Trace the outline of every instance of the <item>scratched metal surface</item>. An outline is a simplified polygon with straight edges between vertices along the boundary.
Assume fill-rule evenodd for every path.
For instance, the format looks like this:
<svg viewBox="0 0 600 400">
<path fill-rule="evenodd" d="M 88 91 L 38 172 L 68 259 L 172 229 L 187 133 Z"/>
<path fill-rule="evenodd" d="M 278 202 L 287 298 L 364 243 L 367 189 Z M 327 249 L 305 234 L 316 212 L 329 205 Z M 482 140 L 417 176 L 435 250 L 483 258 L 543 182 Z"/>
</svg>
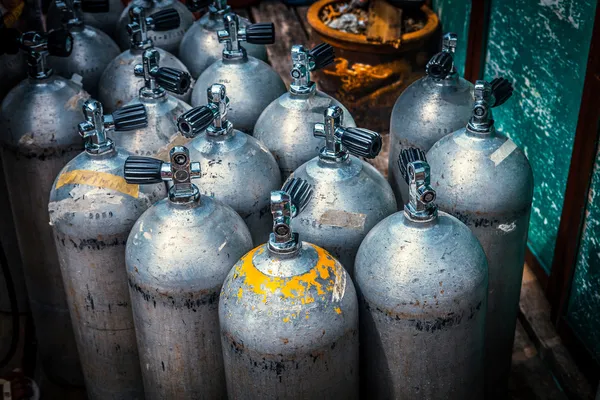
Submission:
<svg viewBox="0 0 600 400">
<path fill-rule="evenodd" d="M 529 235 L 529 246 L 548 272 L 551 265 L 563 202 L 579 109 L 593 23 L 596 0 L 539 0 L 535 1 L 507 0 L 492 0 L 485 73 L 486 80 L 503 75 L 515 85 L 515 95 L 502 107 L 494 111 L 496 127 L 523 148 L 531 163 L 534 173 L 535 188 Z"/>
<path fill-rule="evenodd" d="M 454 60 L 458 71 L 461 76 L 464 74 L 464 70 L 466 59 L 467 43 L 471 5 L 471 0 L 433 0 L 433 8 L 440 18 L 442 25 L 443 32 L 456 32 L 459 36 L 459 42 L 456 51 Z"/>
<path fill-rule="evenodd" d="M 570 325 L 584 343 L 596 358 L 600 361 L 600 316 L 598 312 L 600 308 L 600 159 L 598 154 L 596 160 L 585 216 L 583 231 L 572 287 L 567 314 L 567 319 Z"/>
</svg>

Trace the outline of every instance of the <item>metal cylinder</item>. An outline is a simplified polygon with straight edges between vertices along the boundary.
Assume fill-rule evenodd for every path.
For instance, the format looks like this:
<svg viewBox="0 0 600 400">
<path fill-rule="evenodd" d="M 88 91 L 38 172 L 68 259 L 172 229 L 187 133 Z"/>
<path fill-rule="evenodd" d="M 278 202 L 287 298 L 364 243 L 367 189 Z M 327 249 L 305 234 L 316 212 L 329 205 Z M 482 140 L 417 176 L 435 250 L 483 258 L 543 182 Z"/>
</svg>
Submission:
<svg viewBox="0 0 600 400">
<path fill-rule="evenodd" d="M 102 399 L 143 400 L 144 394 L 125 265 L 125 247 L 128 236 L 136 220 L 151 205 L 166 195 L 164 183 L 142 186 L 126 184 L 123 175 L 123 166 L 129 153 L 116 150 L 112 141 L 106 137 L 105 128 L 110 123 L 114 129 L 114 116 L 104 117 L 100 103 L 92 100 L 85 103 L 83 111 L 87 121 L 79 125 L 79 131 L 86 141 L 86 150 L 68 163 L 57 176 L 51 191 L 48 208 L 68 302 L 89 399 Z"/>
<path fill-rule="evenodd" d="M 426 68 L 427 75 L 416 81 L 403 91 L 394 106 L 391 117 L 390 128 L 390 146 L 388 170 L 388 179 L 396 196 L 399 210 L 408 200 L 408 187 L 404 179 L 400 176 L 396 162 L 402 149 L 414 147 L 427 151 L 441 138 L 465 126 L 470 117 L 473 99 L 473 84 L 458 76 L 456 69 L 452 64 L 450 70 L 431 68 L 433 64 L 437 66 L 436 54 Z M 456 34 L 450 33 L 444 36 L 443 48 L 441 53 L 450 57 L 453 55 L 457 40 Z"/>
<path fill-rule="evenodd" d="M 83 11 L 82 15 L 87 25 L 91 26 L 100 30 L 110 36 L 114 36 L 117 22 L 124 8 L 123 0 L 108 0 L 108 12 L 87 12 Z M 51 2 L 46 15 L 46 25 L 48 29 L 56 29 L 62 26 L 61 14 L 59 9 L 56 5 L 56 0 Z M 84 4 L 87 0 L 83 0 Z"/>
<path fill-rule="evenodd" d="M 133 7 L 143 7 L 149 15 L 166 8 L 174 8 L 179 13 L 180 19 L 180 23 L 177 28 L 165 31 L 157 32 L 152 30 L 148 32 L 148 36 L 153 42 L 155 46 L 161 48 L 174 55 L 177 56 L 180 43 L 185 33 L 192 25 L 194 21 L 193 14 L 188 10 L 184 4 L 176 0 L 133 0 L 123 11 L 118 21 L 115 34 L 117 43 L 123 51 L 130 48 L 131 45 L 127 28 L 129 21 L 129 10 Z"/>
<path fill-rule="evenodd" d="M 310 72 L 321 68 L 333 61 L 333 46 L 321 44 L 311 51 L 302 46 L 296 45 L 292 47 L 292 62 L 291 75 L 293 79 L 288 92 L 282 95 L 267 106 L 258 119 L 254 128 L 253 136 L 264 143 L 274 155 L 279 165 L 283 178 L 287 179 L 290 174 L 304 163 L 317 156 L 325 143 L 324 139 L 313 135 L 314 124 L 322 121 L 324 110 L 331 106 L 338 106 L 343 110 L 346 127 L 356 127 L 355 122 L 346 108 L 336 100 L 328 95 L 316 89 L 316 84 L 310 80 Z M 313 56 L 313 50 L 327 47 L 329 57 L 327 62 L 316 63 L 320 58 Z"/>
<path fill-rule="evenodd" d="M 82 103 L 89 97 L 79 83 L 57 76 L 49 75 L 45 77 L 30 78 L 13 89 L 3 101 L 1 109 L 2 133 L 1 141 L 3 166 L 18 237 L 29 298 L 37 333 L 38 347 L 43 368 L 49 378 L 60 383 L 81 384 L 82 380 L 78 357 L 61 277 L 60 269 L 48 216 L 47 207 L 51 187 L 55 177 L 67 162 L 81 152 L 83 146 L 77 134 L 77 126 L 81 118 L 80 111 Z"/>
<path fill-rule="evenodd" d="M 225 4 L 225 1 L 218 0 L 209 6 L 209 11 L 193 24 L 185 34 L 179 46 L 179 54 L 182 61 L 189 69 L 193 77 L 197 79 L 203 71 L 215 62 L 221 59 L 224 46 L 220 43 L 217 36 L 217 32 L 224 29 L 223 16 L 230 11 L 230 7 Z M 268 61 L 267 51 L 265 46 L 248 43 L 244 45 L 249 55 L 265 62 Z M 249 20 L 239 17 L 240 26 L 244 27 L 250 25 Z"/>
<path fill-rule="evenodd" d="M 222 59 L 209 66 L 198 78 L 192 94 L 192 103 L 194 107 L 205 104 L 205 90 L 214 83 L 226 82 L 230 95 L 230 99 L 236 106 L 229 111 L 229 118 L 235 122 L 237 129 L 252 135 L 255 124 L 263 110 L 273 101 L 286 92 L 285 85 L 277 73 L 267 64 L 251 56 L 247 56 L 246 51 L 241 45 L 241 41 L 245 40 L 246 32 L 251 26 L 239 30 L 239 17 L 234 14 L 227 14 L 224 18 L 225 30 L 218 32 L 218 40 L 225 43 Z M 274 40 L 274 34 L 272 30 L 272 37 Z"/>
<path fill-rule="evenodd" d="M 194 110 L 209 108 L 213 110 L 210 124 L 206 130 L 201 126 L 197 130 L 201 134 L 187 144 L 192 158 L 200 161 L 202 169 L 202 185 L 200 189 L 203 194 L 213 197 L 232 207 L 244 220 L 250 230 L 254 243 L 258 244 L 267 236 L 271 229 L 271 219 L 268 212 L 269 202 L 269 193 L 281 186 L 281 177 L 276 160 L 264 145 L 255 138 L 233 128 L 233 124 L 228 121 L 229 103 L 224 85 L 214 84 L 208 89 L 209 107 L 201 107 L 191 110 L 187 115 L 193 114 Z M 180 129 L 187 119 L 185 115 L 180 118 Z M 233 110 L 238 106 L 233 105 Z"/>
<path fill-rule="evenodd" d="M 102 73 L 108 64 L 119 55 L 119 49 L 115 42 L 104 32 L 96 28 L 81 24 L 81 25 L 70 27 L 69 31 L 73 37 L 73 51 L 69 57 L 49 57 L 49 62 L 55 72 L 66 78 L 71 78 L 72 74 L 77 74 L 83 77 L 83 88 L 94 97 L 98 94 L 98 87 Z"/>
<path fill-rule="evenodd" d="M 250 233 L 241 218 L 228 206 L 209 196 L 200 196 L 197 188 L 191 184 L 190 178 L 200 176 L 200 167 L 188 164 L 181 167 L 176 162 L 183 153 L 188 160 L 193 160 L 185 148 L 176 146 L 171 152 L 171 164 L 162 164 L 162 169 L 170 172 L 168 180 L 174 180 L 168 199 L 162 200 L 146 211 L 135 224 L 127 242 L 127 269 L 146 395 L 146 399 L 227 399 L 218 320 L 218 298 L 224 279 L 236 260 L 253 247 Z M 126 164 L 126 179 L 139 177 L 140 170 L 136 168 L 143 159 L 132 157 Z M 183 181 L 178 179 L 180 170 L 186 170 Z M 162 174 L 158 169 L 158 181 Z M 144 166 L 140 172 L 148 171 Z"/>
<path fill-rule="evenodd" d="M 488 82 L 478 81 L 475 90 L 475 104 L 472 108 L 473 116 L 467 126 L 445 137 L 434 145 L 427 154 L 434 178 L 433 185 L 438 194 L 438 204 L 441 209 L 457 217 L 469 227 L 481 243 L 489 261 L 489 295 L 486 334 L 486 381 L 488 398 L 492 398 L 506 393 L 516 324 L 533 191 L 533 178 L 532 171 L 526 156 L 510 139 L 495 132 L 490 108 L 497 104 L 498 93 L 491 92 Z"/>
<path fill-rule="evenodd" d="M 328 251 L 341 262 L 352 277 L 355 256 L 360 244 L 368 232 L 381 220 L 396 211 L 396 202 L 390 186 L 382 175 L 374 167 L 351 153 L 341 142 L 344 133 L 349 134 L 359 128 L 343 128 L 343 111 L 334 105 L 325 111 L 325 124 L 316 124 L 314 129 L 317 136 L 325 136 L 326 145 L 322 149 L 320 155 L 300 166 L 289 178 L 302 178 L 313 186 L 315 195 L 303 213 L 294 222 L 294 227 L 307 241 L 318 244 Z M 371 146 L 381 140 L 377 133 L 360 129 L 372 135 L 368 140 Z M 367 156 L 372 159 L 379 153 L 380 147 L 374 155 L 355 153 L 359 156 Z"/>
<path fill-rule="evenodd" d="M 271 211 L 274 217 L 273 230 L 268 243 L 259 246 L 242 257 L 235 265 L 226 278 L 219 302 L 219 316 L 228 394 L 229 398 L 263 399 L 267 398 L 290 399 L 306 399 L 327 398 L 358 399 L 358 309 L 355 290 L 351 280 L 341 264 L 325 250 L 313 244 L 299 241 L 298 235 L 292 232 L 289 225 L 294 209 L 300 210 L 301 206 L 291 204 L 290 194 L 283 190 L 271 193 Z"/>
<path fill-rule="evenodd" d="M 456 218 L 438 210 L 434 204 L 435 194 L 429 185 L 429 167 L 426 162 L 416 161 L 407 165 L 410 178 L 410 200 L 405 209 L 386 218 L 370 231 L 361 245 L 356 258 L 355 280 L 360 302 L 361 373 L 364 393 L 379 399 L 438 399 L 442 400 L 483 399 L 484 332 L 487 289 L 487 266 L 485 254 L 474 235 Z"/>
</svg>

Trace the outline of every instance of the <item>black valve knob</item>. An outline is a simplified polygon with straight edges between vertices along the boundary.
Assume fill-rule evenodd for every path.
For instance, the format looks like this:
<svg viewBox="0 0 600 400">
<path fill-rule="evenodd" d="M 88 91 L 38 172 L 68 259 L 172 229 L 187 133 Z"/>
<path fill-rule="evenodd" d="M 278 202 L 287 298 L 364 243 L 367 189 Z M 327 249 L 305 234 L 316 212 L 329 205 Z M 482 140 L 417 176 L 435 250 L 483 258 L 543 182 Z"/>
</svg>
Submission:
<svg viewBox="0 0 600 400">
<path fill-rule="evenodd" d="M 300 178 L 293 178 L 287 180 L 284 184 L 281 190 L 285 192 L 291 197 L 292 203 L 296 209 L 296 214 L 302 211 L 306 206 L 309 202 L 312 196 L 312 186 L 306 181 Z"/>
<path fill-rule="evenodd" d="M 433 56 L 427 64 L 426 67 L 426 73 L 433 78 L 438 79 L 442 79 L 447 77 L 452 70 L 453 62 L 453 58 L 451 54 L 447 52 L 440 52 Z"/>
<path fill-rule="evenodd" d="M 205 8 L 212 4 L 213 0 L 186 0 L 186 7 L 192 12 L 197 12 L 204 8 Z"/>
<path fill-rule="evenodd" d="M 115 131 L 125 131 L 138 129 L 148 127 L 148 119 L 146 110 L 143 104 L 133 104 L 124 106 L 116 110 L 112 114 Z"/>
<path fill-rule="evenodd" d="M 368 158 L 375 158 L 381 150 L 382 146 L 382 141 L 381 137 L 378 133 L 362 128 L 356 128 L 353 127 L 349 128 L 345 128 L 341 141 L 342 145 L 353 155 Z"/>
<path fill-rule="evenodd" d="M 208 106 L 202 106 L 193 108 L 180 116 L 177 121 L 179 131 L 180 131 L 185 138 L 193 138 L 206 129 L 211 124 L 215 117 L 213 111 Z"/>
<path fill-rule="evenodd" d="M 165 31 L 175 29 L 180 26 L 181 20 L 179 13 L 173 8 L 168 8 L 170 9 L 161 10 L 151 15 L 150 17 L 152 21 L 152 30 L 157 31 Z"/>
<path fill-rule="evenodd" d="M 506 79 L 502 77 L 496 78 L 491 82 L 491 90 L 495 100 L 493 107 L 499 106 L 506 102 L 512 95 L 514 90 L 513 85 Z"/>
<path fill-rule="evenodd" d="M 83 12 L 94 13 L 107 13 L 110 9 L 109 0 L 81 0 L 81 9 Z"/>
<path fill-rule="evenodd" d="M 333 63 L 335 58 L 334 49 L 331 45 L 325 43 L 321 43 L 312 49 L 309 53 L 313 58 L 315 65 L 314 69 L 316 70 L 321 69 Z"/>
<path fill-rule="evenodd" d="M 19 52 L 20 46 L 19 46 L 21 34 L 19 31 L 13 28 L 2 28 L 1 32 L 0 47 L 0 54 L 16 54 Z"/>
<path fill-rule="evenodd" d="M 426 162 L 426 155 L 424 151 L 420 149 L 415 147 L 410 148 L 402 149 L 399 156 L 398 162 L 399 172 L 404 178 L 407 184 L 409 184 L 408 167 L 409 164 L 416 161 L 421 161 Z"/>
<path fill-rule="evenodd" d="M 163 162 L 160 160 L 149 157 L 133 156 L 129 156 L 126 160 L 124 166 L 124 177 L 127 183 L 132 184 L 150 184 L 162 182 L 161 170 Z"/>
<path fill-rule="evenodd" d="M 178 94 L 183 94 L 187 92 L 190 86 L 191 82 L 191 76 L 186 72 L 177 69 L 166 67 L 160 67 L 154 75 L 155 80 L 160 86 L 169 91 Z"/>
<path fill-rule="evenodd" d="M 256 23 L 246 27 L 246 42 L 253 44 L 264 44 L 262 45 L 273 44 L 275 41 L 275 29 L 273 23 Z"/>
<path fill-rule="evenodd" d="M 67 30 L 61 29 L 56 30 L 52 30 L 48 32 L 47 41 L 48 39 L 48 51 L 50 55 L 62 57 L 69 57 L 73 49 L 73 37 Z"/>
</svg>

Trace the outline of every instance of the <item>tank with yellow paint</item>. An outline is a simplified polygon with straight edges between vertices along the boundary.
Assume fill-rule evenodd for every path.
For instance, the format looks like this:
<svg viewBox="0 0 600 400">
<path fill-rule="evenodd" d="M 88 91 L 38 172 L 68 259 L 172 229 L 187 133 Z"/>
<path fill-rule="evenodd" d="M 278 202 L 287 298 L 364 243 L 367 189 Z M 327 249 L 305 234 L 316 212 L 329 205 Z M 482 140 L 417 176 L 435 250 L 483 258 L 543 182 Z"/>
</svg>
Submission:
<svg viewBox="0 0 600 400">
<path fill-rule="evenodd" d="M 293 254 L 277 254 L 267 243 L 259 246 L 242 257 L 230 272 L 224 284 L 220 299 L 219 312 L 222 345 L 226 371 L 228 395 L 232 398 L 251 398 L 306 399 L 327 398 L 353 399 L 358 397 L 358 312 L 355 289 L 348 274 L 339 262 L 325 250 L 313 244 L 302 242 Z"/>
</svg>

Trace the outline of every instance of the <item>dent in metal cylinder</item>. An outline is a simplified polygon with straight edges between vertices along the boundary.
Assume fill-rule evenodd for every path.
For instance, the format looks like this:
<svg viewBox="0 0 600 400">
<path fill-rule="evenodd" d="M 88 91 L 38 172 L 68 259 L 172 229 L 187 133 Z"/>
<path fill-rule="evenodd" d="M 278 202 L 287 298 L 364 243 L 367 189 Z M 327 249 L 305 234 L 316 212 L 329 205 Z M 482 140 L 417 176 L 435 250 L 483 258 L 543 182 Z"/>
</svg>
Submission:
<svg viewBox="0 0 600 400">
<path fill-rule="evenodd" d="M 308 399 L 329 398 L 358 399 L 358 312 L 354 287 L 344 268 L 322 248 L 303 242 L 298 254 L 288 258 L 270 254 L 265 243 L 248 253 L 233 267 L 224 283 L 219 305 L 219 315 L 228 394 L 230 398 L 251 398 Z"/>
<path fill-rule="evenodd" d="M 466 226 L 453 217 L 440 211 L 437 221 L 415 222 L 408 220 L 402 211 L 382 220 L 366 237 L 357 254 L 355 269 L 355 280 L 360 302 L 361 374 L 364 391 L 374 398 L 459 400 L 483 398 L 484 332 L 487 289 L 487 268 L 485 255 L 476 239 Z"/>
<path fill-rule="evenodd" d="M 486 381 L 490 397 L 506 393 L 516 324 L 533 190 L 533 175 L 526 156 L 511 140 L 499 135 L 470 133 L 464 128 L 438 141 L 427 154 L 433 176 L 432 185 L 437 193 L 437 203 L 441 209 L 457 217 L 469 227 L 481 243 L 489 261 L 489 293 L 487 322 Z"/>
</svg>

